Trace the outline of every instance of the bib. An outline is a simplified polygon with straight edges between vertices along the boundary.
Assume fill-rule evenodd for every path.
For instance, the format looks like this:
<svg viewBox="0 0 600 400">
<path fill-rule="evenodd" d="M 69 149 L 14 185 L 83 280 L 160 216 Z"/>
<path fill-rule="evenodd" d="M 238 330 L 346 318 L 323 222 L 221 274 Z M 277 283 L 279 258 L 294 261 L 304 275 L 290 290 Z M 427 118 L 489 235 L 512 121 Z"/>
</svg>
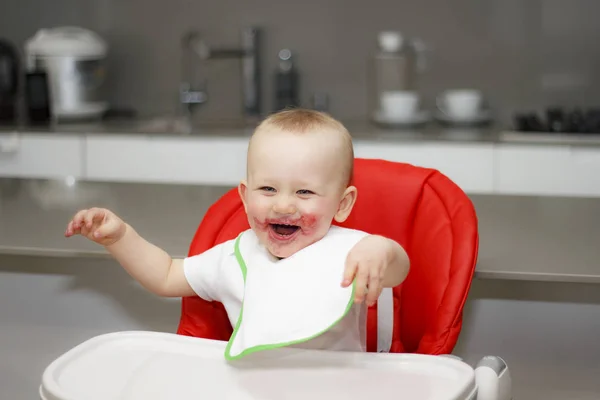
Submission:
<svg viewBox="0 0 600 400">
<path fill-rule="evenodd" d="M 238 320 L 225 351 L 226 360 L 234 360 L 257 351 L 277 348 L 306 342 L 328 331 L 346 316 L 354 303 L 355 283 L 346 288 L 341 287 L 347 254 L 355 244 L 368 234 L 361 231 L 332 226 L 324 238 L 287 258 L 275 261 L 265 248 L 259 244 L 258 238 L 252 230 L 248 230 L 239 235 L 235 243 L 235 255 L 240 267 L 244 280 L 244 296 Z"/>
</svg>

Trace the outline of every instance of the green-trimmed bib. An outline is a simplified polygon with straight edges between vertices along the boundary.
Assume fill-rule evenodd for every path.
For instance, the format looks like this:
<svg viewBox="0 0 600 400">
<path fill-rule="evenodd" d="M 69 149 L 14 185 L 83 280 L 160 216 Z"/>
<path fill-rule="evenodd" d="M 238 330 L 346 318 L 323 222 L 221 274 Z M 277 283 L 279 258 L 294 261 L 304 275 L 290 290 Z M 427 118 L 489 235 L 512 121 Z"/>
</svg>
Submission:
<svg viewBox="0 0 600 400">
<path fill-rule="evenodd" d="M 354 245 L 368 234 L 364 232 L 332 226 L 324 238 L 283 260 L 274 260 L 260 244 L 257 237 L 252 230 L 248 230 L 239 235 L 235 242 L 235 256 L 241 269 L 245 285 L 243 302 L 235 328 L 225 350 L 225 359 L 234 360 L 254 352 L 304 343 L 328 333 L 348 314 L 354 304 L 354 284 L 346 288 L 341 287 L 347 254 Z M 350 348 L 359 346 L 360 336 L 358 327 L 350 327 L 348 332 L 338 333 L 334 339 L 336 347 Z M 337 343 L 341 340 L 353 343 Z"/>
</svg>

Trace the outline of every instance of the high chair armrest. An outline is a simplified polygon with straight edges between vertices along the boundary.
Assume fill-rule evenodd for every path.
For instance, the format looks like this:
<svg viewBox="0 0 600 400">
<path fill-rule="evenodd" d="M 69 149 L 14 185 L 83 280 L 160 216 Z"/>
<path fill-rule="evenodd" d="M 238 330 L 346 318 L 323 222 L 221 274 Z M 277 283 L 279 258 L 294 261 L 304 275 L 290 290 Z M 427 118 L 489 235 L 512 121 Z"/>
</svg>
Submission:
<svg viewBox="0 0 600 400">
<path fill-rule="evenodd" d="M 475 376 L 478 389 L 477 400 L 512 400 L 512 382 L 508 366 L 503 359 L 497 356 L 484 356 L 478 363 L 475 368 Z"/>
</svg>

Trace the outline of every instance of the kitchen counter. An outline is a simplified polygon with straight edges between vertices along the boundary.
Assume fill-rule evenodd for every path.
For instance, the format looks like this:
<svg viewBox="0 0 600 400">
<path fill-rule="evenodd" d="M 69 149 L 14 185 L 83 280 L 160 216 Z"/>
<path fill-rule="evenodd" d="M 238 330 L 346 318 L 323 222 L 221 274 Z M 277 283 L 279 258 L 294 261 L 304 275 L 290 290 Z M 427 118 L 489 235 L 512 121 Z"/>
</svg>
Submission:
<svg viewBox="0 0 600 400">
<path fill-rule="evenodd" d="M 78 209 L 96 206 L 109 208 L 121 216 L 149 240 L 176 257 L 186 256 L 191 238 L 208 207 L 227 191 L 229 187 L 219 186 L 160 184 L 80 182 L 52 180 L 0 179 L 0 254 L 73 257 L 108 257 L 103 248 L 80 237 L 66 239 L 63 234 L 69 219 Z M 476 276 L 482 279 L 496 279 L 600 283 L 600 248 L 597 243 L 600 236 L 600 199 L 472 195 L 480 223 L 480 250 Z"/>
<path fill-rule="evenodd" d="M 482 127 L 448 127 L 432 122 L 421 127 L 405 128 L 386 128 L 363 121 L 343 121 L 355 140 L 424 142 L 493 143 L 548 144 L 594 146 L 600 146 L 600 134 L 569 134 L 516 132 L 500 125 L 493 125 Z M 189 133 L 184 133 L 181 121 L 168 118 L 147 118 L 143 119 L 128 119 L 103 122 L 77 123 L 61 123 L 48 126 L 24 126 L 10 125 L 0 126 L 0 133 L 20 132 L 33 133 L 50 133 L 93 135 L 101 134 L 158 136 L 163 137 L 192 137 L 196 136 L 225 138 L 250 137 L 257 123 L 235 120 L 226 120 L 206 121 L 193 127 Z"/>
<path fill-rule="evenodd" d="M 244 173 L 248 141 L 255 124 L 239 121 L 204 121 L 188 134 L 181 133 L 180 121 L 167 118 L 118 120 L 95 124 L 61 124 L 48 127 L 0 127 L 0 177 L 30 179 L 55 179 L 70 176 L 87 181 L 229 186 L 237 184 Z M 600 176 L 596 173 L 600 168 L 600 135 L 551 134 L 512 132 L 501 126 L 474 128 L 446 128 L 433 122 L 420 129 L 383 129 L 363 121 L 344 121 L 354 138 L 354 153 L 357 158 L 380 159 L 436 169 L 450 178 L 469 194 L 496 195 L 517 195 L 600 198 Z"/>
<path fill-rule="evenodd" d="M 173 256 L 179 257 L 187 254 L 188 246 L 197 227 L 209 206 L 229 189 L 222 186 L 207 186 L 78 182 L 72 186 L 63 181 L 49 180 L 0 179 L 0 254 L 79 257 L 84 256 L 109 256 L 102 247 L 79 236 L 68 238 L 63 237 L 67 222 L 77 210 L 94 206 L 109 208 L 133 226 L 148 240 L 162 247 Z"/>
</svg>

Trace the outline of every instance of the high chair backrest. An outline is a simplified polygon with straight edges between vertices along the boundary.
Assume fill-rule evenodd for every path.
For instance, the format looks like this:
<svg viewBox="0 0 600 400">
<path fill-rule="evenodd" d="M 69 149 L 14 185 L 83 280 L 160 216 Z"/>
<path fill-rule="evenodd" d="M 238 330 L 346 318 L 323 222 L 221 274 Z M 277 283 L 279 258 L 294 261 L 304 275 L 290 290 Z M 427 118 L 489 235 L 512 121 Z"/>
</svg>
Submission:
<svg viewBox="0 0 600 400">
<path fill-rule="evenodd" d="M 411 352 L 426 354 L 449 354 L 455 346 L 462 324 L 462 313 L 474 272 L 478 250 L 478 230 L 476 213 L 470 200 L 464 192 L 448 178 L 436 170 L 381 160 L 355 159 L 354 184 L 358 189 L 358 197 L 350 217 L 341 225 L 394 239 L 406 249 L 411 261 L 410 273 L 402 285 L 384 292 L 377 304 L 369 309 L 367 321 L 367 350 L 372 351 Z M 234 188 L 227 193 L 208 210 L 191 243 L 189 255 L 199 254 L 215 245 L 234 238 L 241 232 L 249 228 L 246 215 L 237 192 Z M 232 329 L 224 309 L 220 303 L 204 301 L 197 296 L 182 299 L 182 314 L 178 330 L 178 334 L 228 341 Z"/>
</svg>

